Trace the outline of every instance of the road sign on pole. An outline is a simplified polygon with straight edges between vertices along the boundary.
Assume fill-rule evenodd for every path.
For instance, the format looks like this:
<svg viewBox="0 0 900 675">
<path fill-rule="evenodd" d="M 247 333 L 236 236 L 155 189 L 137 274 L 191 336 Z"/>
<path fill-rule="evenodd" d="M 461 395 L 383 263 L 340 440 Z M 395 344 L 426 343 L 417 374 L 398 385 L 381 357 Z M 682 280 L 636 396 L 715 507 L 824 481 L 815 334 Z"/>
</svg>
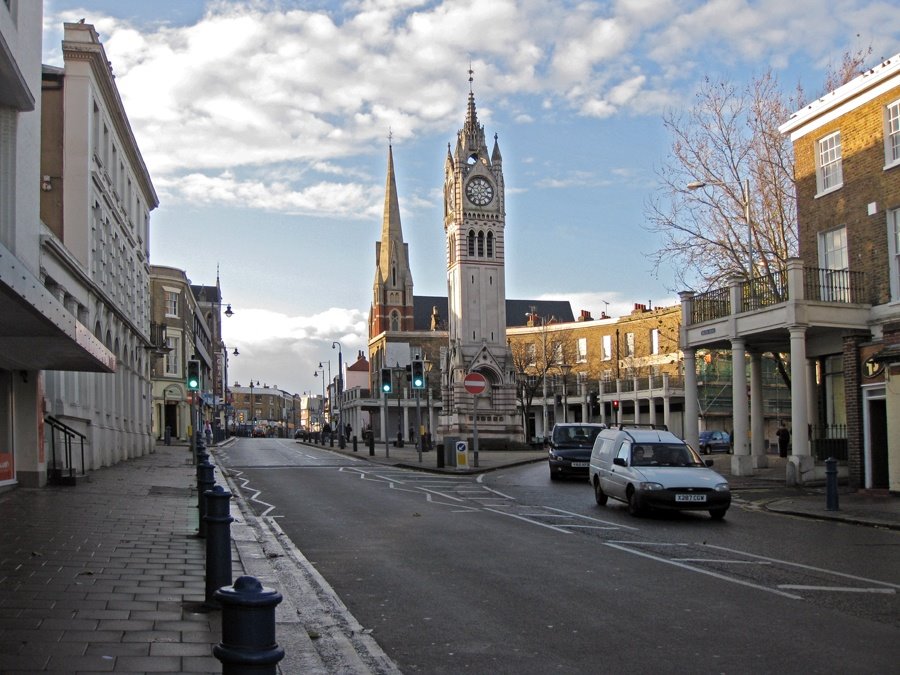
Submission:
<svg viewBox="0 0 900 675">
<path fill-rule="evenodd" d="M 479 373 L 473 372 L 466 375 L 464 379 L 464 387 L 469 394 L 476 395 L 483 393 L 487 387 L 487 381 L 485 377 Z"/>
</svg>

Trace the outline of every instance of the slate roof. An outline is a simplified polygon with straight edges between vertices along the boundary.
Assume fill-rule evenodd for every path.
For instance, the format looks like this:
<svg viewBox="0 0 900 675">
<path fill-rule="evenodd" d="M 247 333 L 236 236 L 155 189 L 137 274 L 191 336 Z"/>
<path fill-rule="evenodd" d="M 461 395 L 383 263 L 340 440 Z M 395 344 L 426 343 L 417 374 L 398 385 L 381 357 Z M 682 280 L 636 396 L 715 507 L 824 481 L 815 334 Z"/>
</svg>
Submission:
<svg viewBox="0 0 900 675">
<path fill-rule="evenodd" d="M 533 310 L 540 317 L 552 317 L 558 322 L 574 322 L 574 317 L 570 302 L 559 300 L 524 300 L 506 299 L 506 308 L 507 328 L 516 327 L 523 327 L 527 325 L 527 319 L 526 314 Z M 433 307 L 437 307 L 438 313 L 446 328 L 448 317 L 448 298 L 441 296 L 423 296 L 415 295 L 414 300 L 414 326 L 416 331 L 429 331 L 431 327 L 431 316 Z"/>
</svg>

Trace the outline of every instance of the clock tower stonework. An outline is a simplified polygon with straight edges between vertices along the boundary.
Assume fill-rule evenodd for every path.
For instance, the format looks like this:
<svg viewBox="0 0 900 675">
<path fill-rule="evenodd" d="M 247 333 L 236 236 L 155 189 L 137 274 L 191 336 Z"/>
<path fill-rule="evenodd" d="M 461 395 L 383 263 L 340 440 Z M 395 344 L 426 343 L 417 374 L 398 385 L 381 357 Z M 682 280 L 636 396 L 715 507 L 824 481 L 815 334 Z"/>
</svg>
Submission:
<svg viewBox="0 0 900 675">
<path fill-rule="evenodd" d="M 449 343 L 441 358 L 443 404 L 439 423 L 441 436 L 467 438 L 471 436 L 476 414 L 479 442 L 495 447 L 523 439 L 521 424 L 517 417 L 515 372 L 506 336 L 505 253 L 505 191 L 501 156 L 496 134 L 492 151 L 488 152 L 483 126 L 478 124 L 471 78 L 465 124 L 458 132 L 455 151 L 448 150 L 445 165 L 444 198 L 444 224 L 447 260 Z M 476 371 L 487 379 L 487 392 L 476 397 L 467 393 L 463 383 L 465 375 Z"/>
</svg>

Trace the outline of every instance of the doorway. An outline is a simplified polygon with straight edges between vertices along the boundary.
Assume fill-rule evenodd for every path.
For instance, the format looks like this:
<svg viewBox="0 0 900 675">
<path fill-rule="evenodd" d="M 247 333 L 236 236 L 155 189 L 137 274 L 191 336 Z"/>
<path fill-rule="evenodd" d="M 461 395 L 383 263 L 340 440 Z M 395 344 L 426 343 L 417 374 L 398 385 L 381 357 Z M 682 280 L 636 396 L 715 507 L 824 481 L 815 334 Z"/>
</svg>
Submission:
<svg viewBox="0 0 900 675">
<path fill-rule="evenodd" d="M 886 402 L 885 398 L 871 398 L 868 403 L 868 426 L 867 431 L 868 443 L 867 452 L 870 464 L 867 487 L 875 489 L 887 489 L 889 485 L 889 473 Z"/>
</svg>

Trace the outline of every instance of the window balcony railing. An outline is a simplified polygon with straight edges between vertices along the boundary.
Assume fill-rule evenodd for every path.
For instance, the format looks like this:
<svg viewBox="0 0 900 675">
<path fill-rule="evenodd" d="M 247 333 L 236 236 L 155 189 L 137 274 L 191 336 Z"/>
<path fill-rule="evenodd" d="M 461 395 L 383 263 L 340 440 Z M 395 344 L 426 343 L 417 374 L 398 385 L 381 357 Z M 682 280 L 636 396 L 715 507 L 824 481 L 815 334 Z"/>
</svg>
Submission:
<svg viewBox="0 0 900 675">
<path fill-rule="evenodd" d="M 844 270 L 836 270 L 806 267 L 803 271 L 804 293 L 806 299 L 818 301 L 853 304 L 864 304 L 868 302 L 866 278 L 863 272 Z"/>
</svg>

